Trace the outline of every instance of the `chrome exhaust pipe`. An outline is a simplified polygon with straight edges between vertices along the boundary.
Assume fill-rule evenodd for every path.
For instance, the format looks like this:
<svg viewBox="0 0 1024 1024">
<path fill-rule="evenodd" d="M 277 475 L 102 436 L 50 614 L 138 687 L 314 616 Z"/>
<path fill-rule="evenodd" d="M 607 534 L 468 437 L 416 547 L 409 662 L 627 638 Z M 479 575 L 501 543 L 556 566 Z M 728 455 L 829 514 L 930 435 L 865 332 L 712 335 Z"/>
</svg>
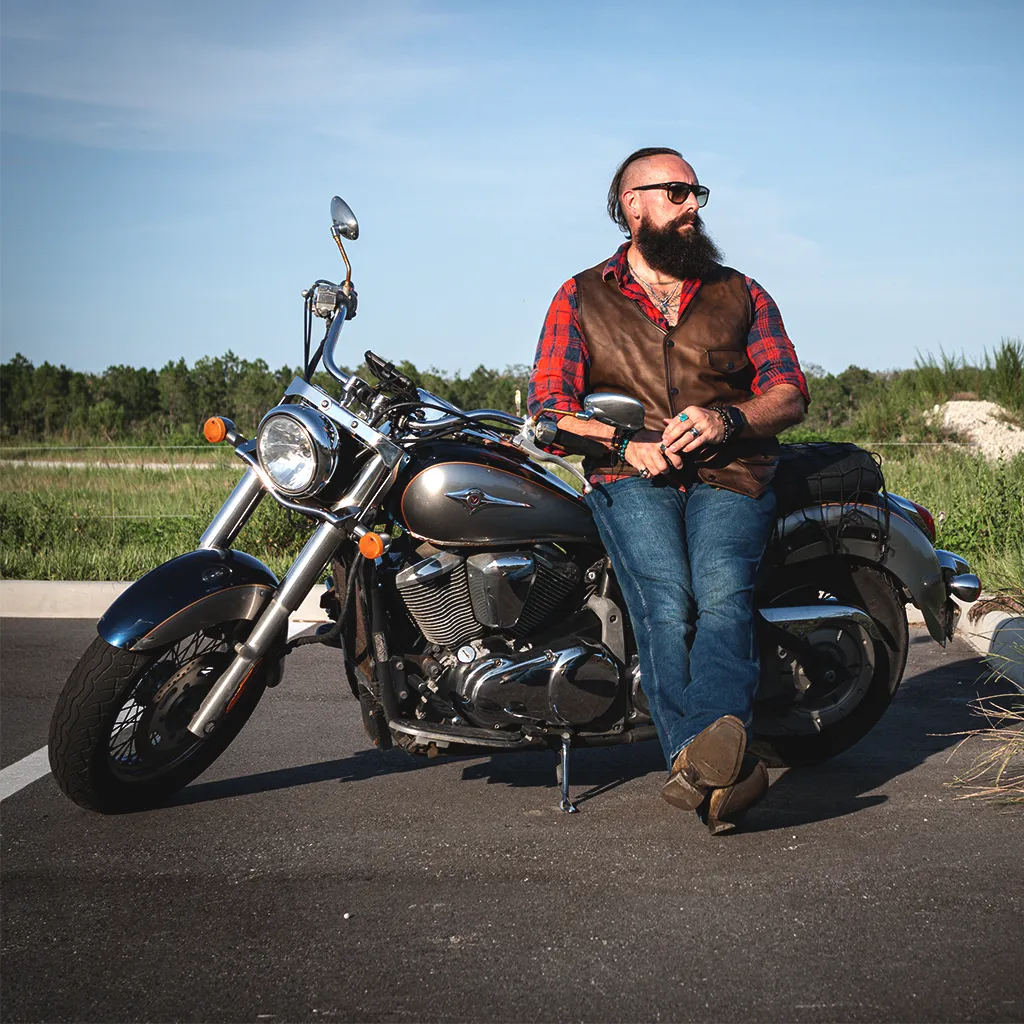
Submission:
<svg viewBox="0 0 1024 1024">
<path fill-rule="evenodd" d="M 854 606 L 844 605 L 837 602 L 827 601 L 816 604 L 797 606 L 772 607 L 759 609 L 759 613 L 764 620 L 802 640 L 819 629 L 838 626 L 843 623 L 854 623 L 864 627 L 872 638 L 878 640 L 882 639 L 877 627 L 871 617 L 863 610 Z"/>
</svg>

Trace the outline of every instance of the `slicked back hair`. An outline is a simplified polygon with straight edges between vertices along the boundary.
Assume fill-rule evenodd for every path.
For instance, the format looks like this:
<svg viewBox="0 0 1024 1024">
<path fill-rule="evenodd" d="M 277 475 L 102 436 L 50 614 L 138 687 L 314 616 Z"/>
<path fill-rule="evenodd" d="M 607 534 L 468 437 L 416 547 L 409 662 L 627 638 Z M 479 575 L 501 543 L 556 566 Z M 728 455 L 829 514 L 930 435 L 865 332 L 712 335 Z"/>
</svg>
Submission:
<svg viewBox="0 0 1024 1024">
<path fill-rule="evenodd" d="M 613 178 L 608 192 L 607 207 L 609 216 L 627 236 L 631 234 L 621 205 L 620 197 L 622 180 L 627 169 L 633 162 L 648 157 L 658 155 L 672 155 L 683 159 L 681 153 L 672 148 L 664 147 L 646 147 L 637 150 L 628 156 L 619 166 Z"/>
</svg>

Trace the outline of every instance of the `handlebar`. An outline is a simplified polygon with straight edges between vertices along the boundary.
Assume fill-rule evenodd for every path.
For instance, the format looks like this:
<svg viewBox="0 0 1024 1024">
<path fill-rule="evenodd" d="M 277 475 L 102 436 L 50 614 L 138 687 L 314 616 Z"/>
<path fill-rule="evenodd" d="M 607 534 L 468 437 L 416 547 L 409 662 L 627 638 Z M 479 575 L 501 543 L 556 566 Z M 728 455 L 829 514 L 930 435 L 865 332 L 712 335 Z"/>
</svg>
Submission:
<svg viewBox="0 0 1024 1024">
<path fill-rule="evenodd" d="M 330 323 L 323 345 L 322 359 L 323 365 L 329 374 L 345 386 L 349 380 L 349 375 L 336 364 L 335 353 L 341 330 L 348 313 L 348 305 L 340 300 L 337 309 Z"/>
<path fill-rule="evenodd" d="M 534 432 L 537 442 L 545 446 L 554 445 L 559 447 L 568 453 L 588 457 L 601 458 L 607 456 L 609 452 L 609 447 L 597 440 L 559 429 L 550 420 L 541 420 L 535 425 Z"/>
<path fill-rule="evenodd" d="M 477 409 L 467 411 L 462 414 L 449 416 L 423 422 L 411 421 L 407 424 L 407 429 L 415 433 L 432 432 L 465 425 L 467 422 L 496 421 L 518 428 L 522 426 L 523 422 L 522 418 L 495 409 Z"/>
</svg>

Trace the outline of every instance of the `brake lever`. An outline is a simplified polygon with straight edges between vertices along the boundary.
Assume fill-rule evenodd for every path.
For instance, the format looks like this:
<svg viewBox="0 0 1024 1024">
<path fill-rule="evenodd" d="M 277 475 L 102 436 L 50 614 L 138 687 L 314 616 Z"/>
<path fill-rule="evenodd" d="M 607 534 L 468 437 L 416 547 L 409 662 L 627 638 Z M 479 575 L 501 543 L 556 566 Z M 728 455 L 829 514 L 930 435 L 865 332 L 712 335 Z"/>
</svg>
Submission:
<svg viewBox="0 0 1024 1024">
<path fill-rule="evenodd" d="M 565 459 L 547 451 L 537 444 L 535 430 L 537 422 L 537 417 L 529 417 L 523 420 L 523 425 L 519 433 L 509 439 L 512 444 L 538 461 L 557 465 L 567 472 L 581 484 L 583 494 L 589 494 L 593 489 L 586 477 L 571 463 Z"/>
</svg>

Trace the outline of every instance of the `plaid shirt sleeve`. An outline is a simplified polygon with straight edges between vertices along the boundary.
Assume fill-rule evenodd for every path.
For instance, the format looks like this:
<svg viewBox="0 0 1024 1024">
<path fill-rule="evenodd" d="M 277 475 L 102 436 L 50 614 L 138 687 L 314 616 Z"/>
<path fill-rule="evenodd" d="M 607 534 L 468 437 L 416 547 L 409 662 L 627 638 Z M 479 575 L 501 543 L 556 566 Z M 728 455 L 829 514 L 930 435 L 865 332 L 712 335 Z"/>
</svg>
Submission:
<svg viewBox="0 0 1024 1024">
<path fill-rule="evenodd" d="M 569 279 L 557 292 L 550 306 L 543 325 L 537 348 L 528 390 L 528 412 L 535 416 L 549 409 L 580 411 L 585 397 L 589 355 L 578 323 L 576 285 L 574 279 Z"/>
<path fill-rule="evenodd" d="M 746 282 L 754 307 L 754 322 L 748 335 L 747 352 L 755 371 L 752 390 L 756 396 L 779 384 L 790 384 L 799 388 L 804 397 L 805 403 L 809 405 L 810 397 L 806 380 L 798 361 L 793 345 L 787 335 L 779 309 L 773 299 L 756 281 L 747 277 Z"/>
</svg>

